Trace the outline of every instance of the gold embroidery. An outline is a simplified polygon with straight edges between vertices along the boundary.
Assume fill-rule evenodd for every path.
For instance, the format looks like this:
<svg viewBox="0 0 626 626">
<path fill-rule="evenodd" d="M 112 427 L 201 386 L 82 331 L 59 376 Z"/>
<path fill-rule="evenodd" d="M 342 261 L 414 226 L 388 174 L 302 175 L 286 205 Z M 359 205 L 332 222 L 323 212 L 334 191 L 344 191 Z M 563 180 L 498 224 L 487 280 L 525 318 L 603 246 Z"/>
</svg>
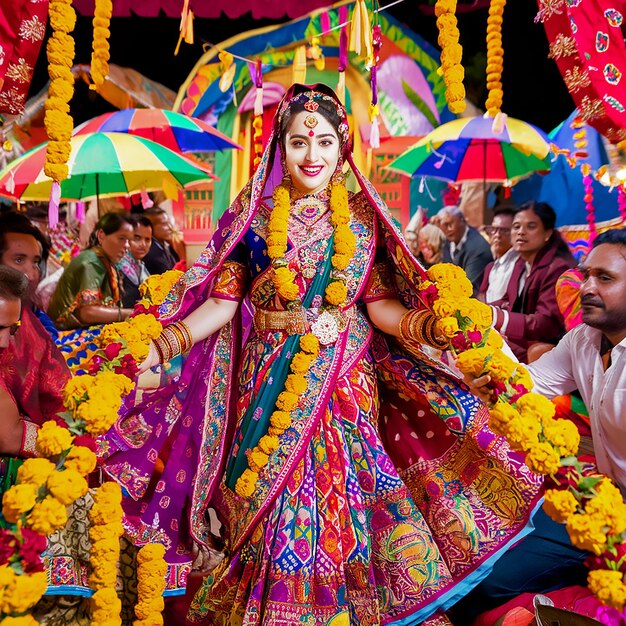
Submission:
<svg viewBox="0 0 626 626">
<path fill-rule="evenodd" d="M 31 81 L 33 69 L 33 66 L 29 65 L 24 58 L 19 58 L 17 62 L 9 66 L 6 73 L 6 78 L 17 82 L 28 83 Z"/>
<path fill-rule="evenodd" d="M 21 24 L 19 29 L 18 36 L 33 43 L 43 39 L 45 32 L 45 23 L 40 20 L 36 14 L 31 20 L 24 20 Z"/>
<path fill-rule="evenodd" d="M 582 89 L 589 87 L 591 83 L 590 79 L 586 70 L 581 70 L 579 66 L 574 66 L 573 70 L 567 70 L 564 76 L 564 80 L 568 89 L 572 94 L 576 93 Z"/>
<path fill-rule="evenodd" d="M 553 42 L 550 43 L 550 51 L 548 57 L 556 60 L 576 54 L 577 50 L 574 38 L 565 36 L 560 32 L 556 37 Z"/>
<path fill-rule="evenodd" d="M 598 99 L 592 99 L 588 96 L 584 96 L 578 106 L 585 123 L 605 116 L 604 106 L 602 101 Z"/>
<path fill-rule="evenodd" d="M 564 0 L 540 0 L 540 8 L 535 18 L 534 19 L 535 23 L 542 22 L 542 23 L 551 18 L 553 15 L 562 13 L 562 8 L 564 4 Z"/>
</svg>

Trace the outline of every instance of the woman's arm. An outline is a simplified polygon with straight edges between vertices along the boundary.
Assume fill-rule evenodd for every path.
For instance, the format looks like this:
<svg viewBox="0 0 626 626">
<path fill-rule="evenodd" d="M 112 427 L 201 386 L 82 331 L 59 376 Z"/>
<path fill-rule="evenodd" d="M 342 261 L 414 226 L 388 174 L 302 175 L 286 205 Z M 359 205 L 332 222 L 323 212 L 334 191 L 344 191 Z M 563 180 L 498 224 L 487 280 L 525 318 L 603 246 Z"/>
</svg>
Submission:
<svg viewBox="0 0 626 626">
<path fill-rule="evenodd" d="M 373 324 L 380 330 L 395 337 L 400 338 L 400 322 L 403 316 L 409 311 L 399 300 L 386 298 L 367 303 L 366 306 L 369 317 Z"/>
<path fill-rule="evenodd" d="M 127 308 L 109 307 L 98 305 L 85 305 L 76 309 L 74 313 L 81 323 L 87 325 L 112 323 L 125 320 L 131 315 L 132 309 Z"/>
<path fill-rule="evenodd" d="M 221 299 L 217 298 L 209 298 L 188 316 L 182 320 L 189 330 L 194 344 L 205 339 L 220 329 L 233 319 L 239 305 L 239 301 Z M 159 357 L 156 349 L 154 343 L 151 343 L 149 353 L 146 359 L 139 367 L 140 374 L 159 364 Z"/>
</svg>

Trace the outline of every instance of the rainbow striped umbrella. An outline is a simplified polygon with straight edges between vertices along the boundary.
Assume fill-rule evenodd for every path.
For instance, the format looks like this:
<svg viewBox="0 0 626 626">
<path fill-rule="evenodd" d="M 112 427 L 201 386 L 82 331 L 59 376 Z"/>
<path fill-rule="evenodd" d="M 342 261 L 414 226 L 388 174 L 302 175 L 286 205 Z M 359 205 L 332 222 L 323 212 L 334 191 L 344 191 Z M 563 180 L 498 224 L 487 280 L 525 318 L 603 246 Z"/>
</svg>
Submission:
<svg viewBox="0 0 626 626">
<path fill-rule="evenodd" d="M 121 132 L 149 139 L 178 152 L 201 152 L 231 149 L 242 149 L 239 145 L 224 134 L 202 120 L 172 111 L 161 109 L 129 108 L 110 113 L 106 113 L 83 123 L 74 130 L 74 135 L 96 132 Z"/>
<path fill-rule="evenodd" d="M 414 176 L 431 177 L 454 182 L 470 181 L 499 182 L 515 181 L 534 172 L 547 172 L 551 167 L 549 138 L 543 131 L 523 121 L 510 117 L 506 118 L 500 129 L 494 130 L 494 118 L 487 116 L 477 116 L 453 120 L 436 128 L 389 164 L 389 169 Z"/>
<path fill-rule="evenodd" d="M 61 184 L 61 199 L 65 201 L 77 201 L 90 198 L 123 196 L 145 191 L 180 188 L 189 184 L 210 179 L 212 175 L 198 167 L 186 158 L 155 142 L 123 133 L 93 133 L 72 137 L 70 158 L 68 163 L 69 175 Z M 47 143 L 43 143 L 9 164 L 0 174 L 0 195 L 16 200 L 47 200 L 50 196 L 52 180 L 43 173 Z"/>
</svg>

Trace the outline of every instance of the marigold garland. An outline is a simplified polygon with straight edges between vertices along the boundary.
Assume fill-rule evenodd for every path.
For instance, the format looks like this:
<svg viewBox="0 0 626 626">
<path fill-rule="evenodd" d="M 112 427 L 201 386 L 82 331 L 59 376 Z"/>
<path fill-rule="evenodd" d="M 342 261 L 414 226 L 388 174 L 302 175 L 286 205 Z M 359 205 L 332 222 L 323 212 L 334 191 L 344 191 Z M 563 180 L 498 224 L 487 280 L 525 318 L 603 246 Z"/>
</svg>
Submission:
<svg viewBox="0 0 626 626">
<path fill-rule="evenodd" d="M 93 89 L 99 88 L 109 74 L 109 67 L 108 63 L 110 56 L 109 50 L 110 24 L 113 8 L 112 0 L 96 0 L 95 5 L 93 23 L 93 47 L 91 59 L 91 76 L 94 84 L 89 87 Z"/>
<path fill-rule="evenodd" d="M 73 39 L 70 34 L 74 29 L 76 21 L 76 14 L 70 0 L 50 0 L 49 7 L 50 24 L 53 31 L 47 45 L 47 56 L 49 65 L 50 87 L 46 102 L 44 119 L 47 135 L 49 140 L 46 151 L 46 160 L 44 164 L 44 173 L 58 183 L 68 176 L 67 162 L 71 151 L 70 141 L 73 128 L 73 120 L 69 113 L 69 103 L 74 91 L 74 78 L 71 72 L 75 52 Z"/>
<path fill-rule="evenodd" d="M 504 51 L 502 45 L 502 27 L 504 8 L 507 0 L 491 0 L 487 22 L 487 66 L 486 70 L 487 76 L 487 87 L 489 91 L 485 106 L 490 116 L 495 117 L 501 110 L 503 97 L 502 84 L 503 59 Z"/>
<path fill-rule="evenodd" d="M 428 279 L 422 282 L 419 289 L 422 300 L 432 309 L 440 332 L 446 332 L 457 358 L 456 365 L 462 373 L 472 378 L 489 374 L 494 397 L 490 405 L 490 428 L 497 434 L 505 436 L 512 449 L 526 454 L 525 462 L 535 473 L 547 475 L 556 488 L 546 490 L 544 509 L 556 522 L 565 523 L 572 544 L 593 554 L 586 562 L 591 571 L 588 578 L 589 588 L 603 604 L 622 610 L 626 601 L 626 585 L 621 581 L 626 569 L 626 505 L 618 488 L 605 476 L 599 475 L 595 469 L 575 457 L 579 446 L 579 433 L 572 422 L 554 419 L 555 406 L 540 394 L 530 392 L 532 379 L 524 366 L 514 361 L 502 352 L 503 339 L 491 326 L 491 308 L 470 298 L 471 286 L 462 269 L 450 264 L 438 264 L 428 269 Z"/>
<path fill-rule="evenodd" d="M 69 424 L 67 429 L 52 421 L 44 423 L 38 433 L 36 448 L 39 457 L 25 460 L 18 470 L 16 483 L 5 492 L 2 502 L 3 517 L 10 526 L 0 532 L 0 550 L 7 555 L 5 564 L 0 567 L 0 617 L 2 624 L 37 625 L 37 621 L 29 616 L 17 615 L 26 612 L 39 601 L 48 586 L 40 555 L 45 548 L 47 536 L 67 524 L 67 506 L 87 492 L 86 476 L 96 468 L 96 455 L 87 447 L 76 445 L 75 435 L 98 435 L 107 431 L 115 420 L 122 397 L 130 392 L 137 365 L 133 354 L 139 357 L 147 352 L 150 340 L 160 332 L 161 326 L 153 315 L 154 307 L 162 302 L 172 285 L 180 276 L 181 272 L 169 272 L 152 278 L 141 289 L 144 300 L 138 305 L 135 315 L 126 322 L 105 327 L 102 332 L 104 339 L 99 353 L 93 358 L 89 368 L 94 376 L 75 376 L 64 387 L 64 400 L 67 412 L 60 415 Z M 115 587 L 115 575 L 121 528 L 121 492 L 117 483 L 108 483 L 96 492 L 91 516 L 94 523 L 89 533 L 93 544 L 91 563 L 93 584 L 100 587 L 92 599 L 92 624 L 120 624 L 120 610 Z"/>
<path fill-rule="evenodd" d="M 137 571 L 139 600 L 135 608 L 135 614 L 138 619 L 134 621 L 133 626 L 159 626 L 164 623 L 162 613 L 164 606 L 163 593 L 165 589 L 165 578 L 167 571 L 167 565 L 164 559 L 165 547 L 160 544 L 147 544 L 140 549 L 137 555 L 138 567 Z"/>
<path fill-rule="evenodd" d="M 122 496 L 121 489 L 118 483 L 110 482 L 102 485 L 94 494 L 94 502 L 89 514 L 90 523 L 89 536 L 91 543 L 89 585 L 96 591 L 91 599 L 92 617 L 91 623 L 95 625 L 106 624 L 113 626 L 121 624 L 121 603 L 115 591 L 117 572 L 117 563 L 119 559 L 120 547 L 119 540 L 124 531 L 122 524 L 123 513 L 121 505 Z"/>
<path fill-rule="evenodd" d="M 465 96 L 465 90 L 463 85 L 464 75 L 464 69 L 461 63 L 462 57 L 462 47 L 459 43 L 459 33 L 455 13 L 457 4 L 456 0 L 437 0 L 435 7 L 435 14 L 437 18 L 437 26 L 439 31 L 438 42 L 442 50 L 441 55 L 441 70 L 446 88 L 446 98 L 450 111 L 455 114 L 461 114 L 466 109 Z"/>
<path fill-rule="evenodd" d="M 253 144 L 254 152 L 253 169 L 256 170 L 261 160 L 263 152 L 263 143 L 262 139 L 263 129 L 263 114 L 254 116 L 252 125 L 253 127 Z"/>
<path fill-rule="evenodd" d="M 235 493 L 248 499 L 254 492 L 260 471 L 268 464 L 270 455 L 280 446 L 279 436 L 289 428 L 292 422 L 290 414 L 297 406 L 300 398 L 307 390 L 306 374 L 319 353 L 320 345 L 317 337 L 310 331 L 300 338 L 300 349 L 293 357 L 283 391 L 278 396 L 275 409 L 270 417 L 270 424 L 267 435 L 263 436 L 255 447 L 247 452 L 248 466 L 236 482 Z M 325 302 L 331 307 L 341 307 L 345 302 L 348 294 L 345 279 L 341 274 L 347 267 L 356 250 L 356 239 L 349 226 L 350 218 L 347 190 L 343 181 L 330 184 L 331 222 L 334 228 L 334 239 L 331 262 L 335 272 L 325 290 Z M 274 205 L 268 223 L 268 253 L 274 270 L 273 281 L 277 293 L 288 302 L 299 302 L 299 288 L 286 259 L 288 223 L 291 207 L 290 189 L 282 183 L 273 190 Z"/>
</svg>

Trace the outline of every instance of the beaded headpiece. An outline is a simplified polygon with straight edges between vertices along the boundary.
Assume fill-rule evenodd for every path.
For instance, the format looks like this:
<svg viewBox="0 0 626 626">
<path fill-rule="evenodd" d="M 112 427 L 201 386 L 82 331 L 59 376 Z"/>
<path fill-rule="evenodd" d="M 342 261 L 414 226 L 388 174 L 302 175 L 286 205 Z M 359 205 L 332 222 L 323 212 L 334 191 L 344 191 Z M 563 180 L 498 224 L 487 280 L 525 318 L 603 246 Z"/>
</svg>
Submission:
<svg viewBox="0 0 626 626">
<path fill-rule="evenodd" d="M 293 103 L 303 103 L 304 109 L 310 112 L 316 112 L 319 108 L 319 101 L 324 101 L 331 104 L 335 109 L 338 116 L 342 121 L 338 126 L 337 131 L 342 144 L 347 144 L 349 137 L 349 128 L 346 122 L 347 116 L 345 108 L 332 96 L 316 90 L 312 89 L 300 92 L 290 99 L 285 99 L 281 105 L 278 114 L 279 125 L 282 125 L 282 121 L 286 112 Z"/>
</svg>

